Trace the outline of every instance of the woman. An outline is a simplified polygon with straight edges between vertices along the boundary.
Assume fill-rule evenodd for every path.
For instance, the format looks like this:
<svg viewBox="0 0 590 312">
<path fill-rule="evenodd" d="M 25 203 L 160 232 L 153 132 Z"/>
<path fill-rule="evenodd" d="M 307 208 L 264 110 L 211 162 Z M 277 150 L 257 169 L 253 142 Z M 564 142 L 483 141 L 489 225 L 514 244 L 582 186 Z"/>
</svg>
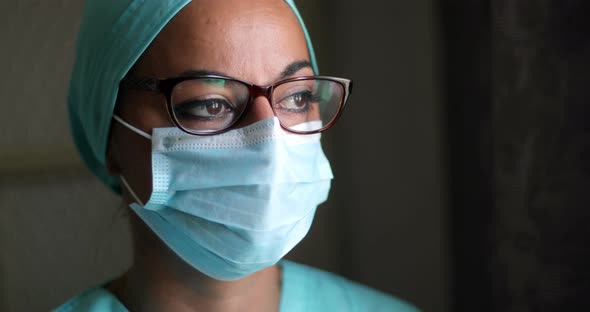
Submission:
<svg viewBox="0 0 590 312">
<path fill-rule="evenodd" d="M 121 193 L 124 201 L 135 213 L 131 218 L 135 249 L 133 266 L 121 277 L 101 287 L 92 289 L 64 304 L 56 311 L 416 311 L 412 307 L 389 296 L 327 273 L 280 259 L 307 234 L 317 206 L 327 199 L 332 174 L 319 142 L 319 132 L 326 130 L 338 119 L 352 87 L 347 79 L 314 76 L 317 72 L 312 47 L 302 22 L 292 1 L 268 0 L 186 0 L 116 1 L 94 0 L 86 2 L 77 48 L 77 56 L 68 100 L 74 138 L 83 158 L 93 172 L 114 190 Z"/>
</svg>

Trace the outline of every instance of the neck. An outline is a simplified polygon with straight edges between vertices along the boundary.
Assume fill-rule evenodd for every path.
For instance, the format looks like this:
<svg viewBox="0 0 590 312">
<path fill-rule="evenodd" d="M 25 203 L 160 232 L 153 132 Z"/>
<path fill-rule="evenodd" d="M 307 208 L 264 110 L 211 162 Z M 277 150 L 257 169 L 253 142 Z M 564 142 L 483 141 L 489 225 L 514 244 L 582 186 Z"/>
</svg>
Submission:
<svg viewBox="0 0 590 312">
<path fill-rule="evenodd" d="M 135 246 L 135 261 L 131 269 L 124 275 L 112 283 L 108 288 L 130 311 L 246 311 L 278 311 L 280 301 L 281 283 L 281 272 L 277 265 L 270 267 L 235 281 L 220 281 L 209 277 L 192 268 L 178 257 L 161 242 L 137 217 L 132 214 Z"/>
</svg>

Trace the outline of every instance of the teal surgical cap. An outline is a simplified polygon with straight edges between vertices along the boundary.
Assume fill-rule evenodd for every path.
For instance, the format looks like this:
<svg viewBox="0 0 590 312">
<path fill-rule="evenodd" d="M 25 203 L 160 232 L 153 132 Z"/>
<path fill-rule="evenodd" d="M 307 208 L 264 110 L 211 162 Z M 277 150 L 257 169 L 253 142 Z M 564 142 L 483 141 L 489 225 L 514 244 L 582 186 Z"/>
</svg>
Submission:
<svg viewBox="0 0 590 312">
<path fill-rule="evenodd" d="M 190 0 L 86 0 L 76 48 L 76 58 L 71 78 L 68 99 L 68 107 L 73 138 L 84 162 L 97 177 L 116 192 L 120 194 L 120 182 L 118 177 L 109 176 L 106 167 L 106 153 L 109 131 L 120 82 L 158 34 L 165 26 Z M 299 21 L 305 34 L 313 70 L 318 73 L 314 52 L 307 30 L 293 0 L 285 0 L 293 10 Z"/>
</svg>

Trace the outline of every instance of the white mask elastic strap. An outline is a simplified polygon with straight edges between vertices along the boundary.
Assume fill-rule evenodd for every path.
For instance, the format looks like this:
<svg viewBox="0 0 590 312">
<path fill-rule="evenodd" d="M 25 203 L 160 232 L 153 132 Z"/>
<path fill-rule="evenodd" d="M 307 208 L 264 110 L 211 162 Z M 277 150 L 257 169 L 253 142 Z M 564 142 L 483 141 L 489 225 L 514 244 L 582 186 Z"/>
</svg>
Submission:
<svg viewBox="0 0 590 312">
<path fill-rule="evenodd" d="M 136 194 L 130 186 L 126 180 L 123 176 L 120 176 L 121 181 L 123 184 L 127 189 L 138 204 L 140 204 L 143 209 L 144 205 L 143 203 Z"/>
<path fill-rule="evenodd" d="M 151 140 L 152 137 L 148 134 L 138 129 L 126 122 L 118 116 L 117 115 L 113 115 L 113 118 L 120 123 L 126 127 L 130 130 L 150 140 Z"/>
</svg>

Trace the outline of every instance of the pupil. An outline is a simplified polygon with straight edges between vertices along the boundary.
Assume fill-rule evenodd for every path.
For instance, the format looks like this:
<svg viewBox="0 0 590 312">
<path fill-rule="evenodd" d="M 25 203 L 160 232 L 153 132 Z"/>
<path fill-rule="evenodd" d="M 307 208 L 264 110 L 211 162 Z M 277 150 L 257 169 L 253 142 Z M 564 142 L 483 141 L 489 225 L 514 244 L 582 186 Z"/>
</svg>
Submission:
<svg viewBox="0 0 590 312">
<path fill-rule="evenodd" d="M 222 106 L 220 103 L 216 102 L 207 105 L 207 112 L 211 115 L 218 115 L 222 110 Z"/>
<path fill-rule="evenodd" d="M 299 108 L 303 107 L 305 105 L 304 100 L 304 98 L 302 94 L 297 94 L 294 99 L 295 105 Z"/>
</svg>

